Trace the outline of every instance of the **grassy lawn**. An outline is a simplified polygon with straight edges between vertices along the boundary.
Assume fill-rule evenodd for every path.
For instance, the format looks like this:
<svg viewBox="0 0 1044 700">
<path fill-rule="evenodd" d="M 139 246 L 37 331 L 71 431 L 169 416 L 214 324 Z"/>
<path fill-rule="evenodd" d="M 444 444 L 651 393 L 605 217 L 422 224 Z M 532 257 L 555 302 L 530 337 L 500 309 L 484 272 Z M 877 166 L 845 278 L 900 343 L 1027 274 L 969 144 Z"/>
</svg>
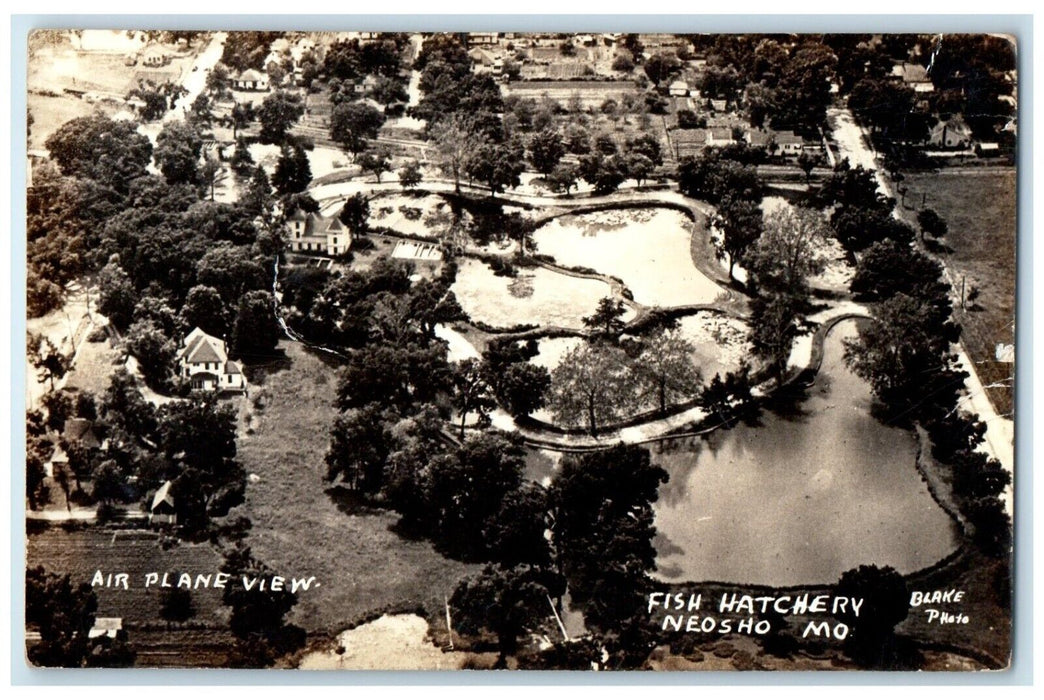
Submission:
<svg viewBox="0 0 1044 700">
<path fill-rule="evenodd" d="M 88 340 L 82 344 L 77 355 L 74 367 L 68 376 L 66 387 L 92 393 L 100 397 L 109 386 L 113 372 L 121 366 L 120 360 L 121 352 L 111 346 L 110 341 L 92 342 Z"/>
<path fill-rule="evenodd" d="M 1016 226 L 1015 171 L 1011 169 L 967 169 L 907 174 L 904 184 L 910 188 L 905 198 L 908 206 L 921 206 L 922 195 L 926 195 L 926 206 L 936 210 L 948 223 L 949 233 L 943 240 L 940 255 L 951 272 L 951 281 L 959 295 L 963 276 L 967 293 L 977 289 L 978 297 L 963 311 L 957 308 L 957 316 L 963 328 L 962 339 L 998 412 L 1004 414 L 1012 412 L 1011 364 L 996 362 L 996 343 L 1014 343 L 1014 313 Z M 907 218 L 916 225 L 916 208 L 906 209 Z M 1007 386 L 990 386 L 1005 382 Z"/>
<path fill-rule="evenodd" d="M 312 632 L 338 633 L 349 623 L 377 609 L 423 605 L 430 615 L 440 613 L 444 596 L 450 596 L 460 578 L 480 568 L 443 558 L 428 542 L 405 540 L 393 531 L 398 515 L 360 505 L 330 493 L 323 481 L 328 434 L 335 417 L 336 368 L 295 342 L 282 344 L 289 360 L 251 375 L 252 395 L 264 394 L 263 410 L 251 405 L 253 434 L 240 438 L 240 456 L 248 474 L 257 474 L 258 480 L 248 484 L 245 503 L 231 513 L 250 517 L 254 526 L 246 541 L 256 556 L 281 575 L 317 577 L 320 586 L 300 595 L 290 620 Z"/>
</svg>

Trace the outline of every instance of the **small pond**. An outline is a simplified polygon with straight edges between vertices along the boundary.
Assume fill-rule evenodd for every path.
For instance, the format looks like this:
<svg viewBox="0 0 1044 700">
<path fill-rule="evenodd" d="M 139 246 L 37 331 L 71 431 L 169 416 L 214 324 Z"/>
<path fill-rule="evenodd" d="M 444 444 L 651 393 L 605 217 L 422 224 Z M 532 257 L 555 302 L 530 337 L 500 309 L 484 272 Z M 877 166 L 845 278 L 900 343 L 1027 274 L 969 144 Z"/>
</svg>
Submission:
<svg viewBox="0 0 1044 700">
<path fill-rule="evenodd" d="M 541 267 L 517 267 L 515 276 L 499 276 L 484 262 L 470 258 L 460 260 L 458 273 L 452 289 L 463 309 L 473 319 L 499 328 L 508 328 L 521 324 L 530 324 L 580 329 L 584 327 L 582 319 L 594 313 L 601 299 L 612 294 L 609 284 L 600 280 L 571 276 Z M 635 313 L 629 307 L 624 321 L 632 319 Z"/>
<path fill-rule="evenodd" d="M 664 206 L 632 209 L 619 209 L 559 217 L 538 228 L 533 235 L 539 253 L 550 255 L 561 265 L 585 267 L 620 278 L 631 290 L 636 301 L 642 304 L 668 307 L 713 302 L 724 290 L 698 270 L 692 261 L 691 238 L 698 226 L 682 212 Z M 705 235 L 702 227 L 697 233 Z"/>
</svg>

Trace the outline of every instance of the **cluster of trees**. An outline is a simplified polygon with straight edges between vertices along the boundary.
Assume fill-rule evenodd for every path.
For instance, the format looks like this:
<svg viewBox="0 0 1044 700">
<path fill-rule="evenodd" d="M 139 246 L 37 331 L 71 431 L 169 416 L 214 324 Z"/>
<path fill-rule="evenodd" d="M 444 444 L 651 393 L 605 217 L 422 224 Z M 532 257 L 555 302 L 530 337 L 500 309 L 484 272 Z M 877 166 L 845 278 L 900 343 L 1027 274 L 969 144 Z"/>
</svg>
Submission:
<svg viewBox="0 0 1044 700">
<path fill-rule="evenodd" d="M 833 172 L 823 183 L 814 201 L 820 206 L 832 207 L 831 222 L 838 241 L 850 252 L 858 253 L 874 243 L 887 239 L 908 244 L 916 235 L 913 228 L 891 215 L 895 205 L 895 200 L 884 195 L 879 189 L 875 171 L 866 169 L 862 166 L 851 167 L 846 158 L 837 164 Z"/>
<path fill-rule="evenodd" d="M 943 118 L 953 114 L 962 114 L 977 139 L 996 139 L 999 127 L 1003 126 L 1012 115 L 1014 108 L 1009 102 L 1000 100 L 1001 96 L 1012 95 L 1013 87 L 1004 74 L 1017 68 L 1015 44 L 1006 37 L 990 35 L 947 34 L 922 37 L 920 41 L 922 60 L 931 60 L 930 78 L 935 86 L 934 107 Z"/>
<path fill-rule="evenodd" d="M 471 635 L 491 634 L 496 637 L 500 667 L 509 655 L 519 654 L 519 638 L 527 633 L 559 634 L 554 619 L 567 588 L 573 604 L 581 607 L 590 635 L 580 643 L 561 642 L 544 651 L 520 653 L 519 667 L 636 668 L 646 659 L 655 639 L 646 625 L 645 593 L 652 584 L 649 574 L 655 567 L 653 504 L 658 498 L 658 486 L 668 480 L 665 470 L 653 464 L 645 448 L 620 445 L 612 449 L 563 458 L 560 473 L 548 490 L 531 483 L 504 510 L 497 532 L 510 537 L 500 542 L 493 564 L 461 583 L 450 600 L 456 630 Z"/>
<path fill-rule="evenodd" d="M 354 80 L 370 75 L 392 78 L 397 78 L 402 70 L 402 53 L 409 41 L 408 35 L 401 33 L 382 33 L 379 40 L 361 42 L 357 39 L 347 39 L 336 42 L 327 49 L 322 62 L 322 70 L 330 79 L 347 80 Z"/>
<path fill-rule="evenodd" d="M 491 74 L 472 74 L 472 63 L 465 46 L 457 35 L 441 34 L 427 39 L 414 62 L 414 69 L 421 71 L 419 86 L 423 96 L 418 105 L 413 108 L 413 116 L 427 120 L 430 129 L 455 115 L 467 115 L 474 133 L 478 140 L 488 139 L 499 142 L 505 138 L 501 116 L 504 111 L 504 104 L 500 89 Z"/>
<path fill-rule="evenodd" d="M 475 414 L 479 426 L 488 425 L 490 411 L 498 405 L 517 419 L 544 407 L 551 378 L 547 369 L 529 362 L 539 352 L 536 340 L 520 341 L 493 339 L 484 352 L 481 360 L 468 359 L 456 364 L 451 380 L 453 404 L 458 413 L 460 421 L 460 435 L 463 440 L 468 415 Z"/>
<path fill-rule="evenodd" d="M 956 114 L 963 115 L 976 139 L 996 140 L 999 129 L 1011 116 L 1014 107 L 999 97 L 1013 94 L 1013 87 L 1004 73 L 1016 68 L 1015 48 L 1006 38 L 988 35 L 884 35 L 876 42 L 870 34 L 848 35 L 829 35 L 823 39 L 834 49 L 838 59 L 838 74 L 841 94 L 848 96 L 850 108 L 860 121 L 870 127 L 876 140 L 890 152 L 902 154 L 904 144 L 922 142 L 927 139 L 930 127 L 939 119 L 945 120 Z M 928 76 L 935 88 L 933 92 L 919 94 L 890 76 L 894 60 L 930 68 Z"/>
<path fill-rule="evenodd" d="M 150 80 L 139 80 L 138 85 L 127 93 L 127 100 L 136 99 L 142 103 L 138 110 L 139 116 L 146 122 L 155 121 L 162 118 L 169 110 L 173 109 L 177 99 L 188 92 L 181 84 L 168 81 L 159 85 Z"/>
<path fill-rule="evenodd" d="M 736 264 L 743 261 L 748 250 L 761 234 L 762 226 L 762 216 L 760 206 L 763 188 L 755 167 L 736 159 L 734 152 L 721 149 L 706 149 L 699 157 L 684 157 L 678 165 L 677 177 L 680 190 L 688 196 L 706 201 L 716 206 L 717 210 L 712 225 L 722 233 L 722 248 L 729 257 L 729 273 L 731 279 Z"/>
<path fill-rule="evenodd" d="M 220 62 L 226 66 L 236 71 L 242 71 L 248 69 L 265 70 L 265 59 L 270 52 L 271 43 L 282 36 L 282 32 L 262 31 L 230 31 L 225 42 Z"/>
<path fill-rule="evenodd" d="M 606 426 L 640 410 L 652 408 L 664 414 L 669 407 L 699 397 L 702 386 L 702 376 L 693 361 L 694 346 L 677 331 L 667 325 L 659 326 L 635 340 L 618 341 L 617 337 L 622 329 L 623 305 L 608 298 L 602 300 L 596 313 L 583 320 L 596 333 L 590 342 L 584 342 L 567 353 L 551 375 L 551 386 L 547 401 L 556 422 L 562 425 L 585 428 L 593 435 Z"/>
<path fill-rule="evenodd" d="M 143 398 L 138 381 L 123 369 L 114 373 L 105 392 L 99 398 L 89 393 L 50 392 L 43 400 L 44 412 L 30 412 L 27 423 L 27 489 L 32 509 L 38 508 L 51 499 L 43 480 L 43 465 L 55 447 L 47 431 L 60 432 L 67 419 L 75 417 L 90 421 L 99 443 L 93 446 L 59 437 L 58 444 L 68 457 L 68 470 L 56 470 L 54 477 L 68 502 L 74 497 L 109 507 L 146 498 L 166 481 L 171 480 L 181 532 L 191 538 L 207 532 L 212 517 L 226 514 L 228 509 L 241 502 L 246 475 L 236 458 L 235 410 L 206 395 L 168 403 L 157 409 Z"/>
<path fill-rule="evenodd" d="M 263 170 L 255 169 L 246 197 L 235 205 L 206 201 L 203 196 L 209 185 L 199 158 L 203 140 L 191 123 L 171 122 L 160 132 L 154 152 L 146 137 L 137 134 L 132 123 L 93 116 L 69 121 L 49 138 L 46 144 L 58 169 L 37 168 L 37 183 L 29 195 L 30 284 L 29 302 L 33 311 L 47 311 L 60 301 L 63 287 L 75 277 L 96 272 L 100 289 L 99 308 L 121 332 L 137 323 L 142 346 L 155 345 L 149 334 L 159 330 L 175 347 L 183 332 L 198 324 L 211 334 L 226 336 L 235 328 L 238 311 L 256 306 L 256 298 L 269 286 L 263 260 L 281 249 L 281 224 L 272 217 L 272 191 Z M 264 349 L 268 339 L 239 338 L 242 352 Z M 152 176 L 145 170 L 154 157 L 163 177 Z M 143 363 L 160 372 L 154 356 Z M 252 291 L 258 293 L 244 306 L 244 296 Z"/>
<path fill-rule="evenodd" d="M 127 641 L 127 632 L 123 631 L 114 639 L 104 635 L 90 639 L 89 633 L 95 622 L 97 598 L 90 584 L 84 583 L 74 586 L 69 575 L 60 576 L 49 572 L 41 566 L 26 571 L 25 603 L 26 625 L 36 629 L 40 635 L 40 641 L 30 646 L 27 653 L 29 661 L 36 666 L 66 668 L 100 668 L 127 667 L 133 664 L 136 654 Z"/>
<path fill-rule="evenodd" d="M 769 116 L 774 129 L 814 130 L 825 121 L 825 111 L 831 100 L 830 83 L 836 79 L 839 63 L 838 56 L 825 37 L 821 42 L 808 37 L 799 42 L 771 35 L 748 34 L 744 35 L 693 35 L 690 39 L 694 49 L 707 53 L 707 63 L 698 84 L 702 94 L 721 99 L 737 100 L 742 94 L 753 123 L 760 127 Z"/>
<path fill-rule="evenodd" d="M 265 171 L 255 168 L 244 199 L 234 204 L 207 201 L 203 196 L 208 187 L 205 164 L 200 166 L 202 139 L 191 123 L 171 122 L 159 133 L 155 150 L 130 126 L 97 115 L 67 122 L 46 143 L 61 173 L 40 169 L 41 190 L 30 193 L 31 307 L 46 311 L 74 274 L 97 273 L 99 309 L 126 338 L 129 350 L 137 356 L 148 381 L 159 386 L 168 382 L 171 359 L 185 332 L 198 325 L 210 334 L 229 338 L 235 353 L 243 357 L 272 350 L 279 335 L 271 312 L 270 279 L 266 260 L 282 249 L 282 223 L 272 216 L 274 201 Z M 299 190 L 307 180 L 307 157 L 297 147 L 285 151 L 276 172 L 281 194 Z M 163 177 L 147 174 L 146 167 L 153 156 Z"/>
</svg>

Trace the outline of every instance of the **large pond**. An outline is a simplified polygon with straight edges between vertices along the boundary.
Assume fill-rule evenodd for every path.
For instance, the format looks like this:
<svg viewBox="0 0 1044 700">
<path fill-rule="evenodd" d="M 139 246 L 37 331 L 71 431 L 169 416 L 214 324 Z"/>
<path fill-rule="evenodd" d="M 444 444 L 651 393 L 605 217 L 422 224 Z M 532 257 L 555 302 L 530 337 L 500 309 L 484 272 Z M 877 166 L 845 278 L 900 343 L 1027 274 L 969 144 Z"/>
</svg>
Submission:
<svg viewBox="0 0 1044 700">
<path fill-rule="evenodd" d="M 539 253 L 551 255 L 559 264 L 591 268 L 622 279 L 632 291 L 635 301 L 643 304 L 667 307 L 712 302 L 725 291 L 696 268 L 691 257 L 691 237 L 697 225 L 683 213 L 673 209 L 652 207 L 648 208 L 609 210 L 557 218 L 537 229 L 533 236 Z"/>
<path fill-rule="evenodd" d="M 741 426 L 700 439 L 672 441 L 653 446 L 653 458 L 671 474 L 655 505 L 658 560 L 657 577 L 670 582 L 711 580 L 783 586 L 836 581 L 841 573 L 860 564 L 890 565 L 905 573 L 927 566 L 950 554 L 958 544 L 951 519 L 933 500 L 916 468 L 917 441 L 909 432 L 882 424 L 870 415 L 871 397 L 868 385 L 844 366 L 842 340 L 857 333 L 855 321 L 840 322 L 827 336 L 823 367 L 808 399 L 789 414 L 763 413 L 758 426 Z"/>
</svg>

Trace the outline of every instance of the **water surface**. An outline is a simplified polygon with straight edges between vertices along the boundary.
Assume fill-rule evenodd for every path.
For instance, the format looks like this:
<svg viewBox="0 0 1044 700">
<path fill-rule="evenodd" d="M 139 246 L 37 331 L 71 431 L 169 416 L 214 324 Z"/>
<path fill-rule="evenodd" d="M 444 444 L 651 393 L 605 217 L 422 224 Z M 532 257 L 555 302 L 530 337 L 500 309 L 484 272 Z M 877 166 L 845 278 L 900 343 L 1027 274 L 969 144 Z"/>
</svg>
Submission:
<svg viewBox="0 0 1044 700">
<path fill-rule="evenodd" d="M 891 565 L 904 574 L 929 565 L 953 552 L 957 543 L 951 519 L 932 499 L 916 468 L 916 439 L 910 432 L 882 424 L 870 415 L 871 397 L 869 386 L 844 366 L 842 339 L 857 333 L 854 320 L 840 323 L 827 337 L 822 371 L 810 394 L 790 415 L 763 412 L 759 426 L 741 426 L 712 434 L 708 439 L 669 441 L 652 446 L 653 458 L 670 473 L 670 482 L 661 488 L 659 501 L 655 503 L 659 578 L 669 581 L 718 581 L 780 585 L 834 582 L 844 570 L 863 564 Z"/>
</svg>

